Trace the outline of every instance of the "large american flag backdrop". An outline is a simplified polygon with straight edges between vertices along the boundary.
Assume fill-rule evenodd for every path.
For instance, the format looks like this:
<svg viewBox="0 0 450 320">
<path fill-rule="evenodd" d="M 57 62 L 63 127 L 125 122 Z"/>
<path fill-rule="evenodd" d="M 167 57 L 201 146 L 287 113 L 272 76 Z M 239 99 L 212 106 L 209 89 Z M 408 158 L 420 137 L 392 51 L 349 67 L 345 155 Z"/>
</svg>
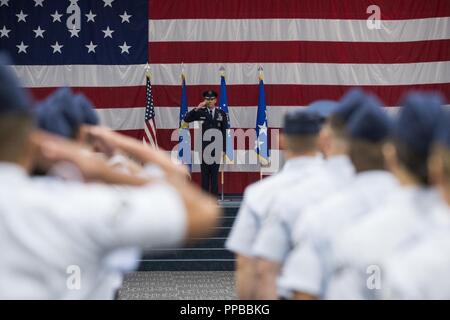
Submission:
<svg viewBox="0 0 450 320">
<path fill-rule="evenodd" d="M 172 131 L 178 128 L 181 87 L 181 62 L 186 73 L 189 106 L 197 105 L 201 100 L 201 92 L 207 89 L 219 90 L 219 67 L 226 68 L 228 99 L 231 121 L 234 128 L 255 129 L 258 95 L 258 66 L 263 65 L 269 130 L 280 127 L 285 110 L 306 105 L 317 99 L 338 99 L 349 87 L 360 86 L 377 94 L 390 110 L 394 110 L 404 92 L 411 89 L 432 89 L 441 91 L 450 101 L 450 0 L 191 0 L 187 1 L 173 0 L 0 0 L 0 48 L 10 52 L 15 62 L 14 68 L 24 84 L 38 100 L 44 98 L 58 86 L 68 86 L 87 95 L 94 103 L 104 124 L 125 134 L 142 139 L 146 100 L 145 65 L 150 63 L 159 147 L 172 151 L 179 139 Z M 260 178 L 258 165 L 239 164 L 225 166 L 225 193 L 239 193 L 250 183 Z M 382 24 L 366 22 L 376 11 L 372 5 L 378 6 Z M 253 151 L 253 141 L 236 151 L 238 157 Z M 195 180 L 199 179 L 198 166 L 193 166 Z M 270 151 L 273 158 L 277 158 L 278 146 Z"/>
</svg>

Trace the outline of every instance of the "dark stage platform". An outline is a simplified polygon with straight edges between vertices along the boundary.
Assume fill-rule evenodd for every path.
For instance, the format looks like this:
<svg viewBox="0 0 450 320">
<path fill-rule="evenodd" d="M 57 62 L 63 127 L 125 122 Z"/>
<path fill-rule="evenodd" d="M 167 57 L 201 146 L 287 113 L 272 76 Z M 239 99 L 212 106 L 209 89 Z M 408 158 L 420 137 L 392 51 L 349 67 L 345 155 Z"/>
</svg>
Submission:
<svg viewBox="0 0 450 320">
<path fill-rule="evenodd" d="M 195 246 L 175 249 L 171 249 L 161 248 L 150 251 L 145 254 L 140 262 L 139 271 L 234 271 L 234 255 L 223 247 L 230 231 L 240 206 L 242 199 L 240 196 L 225 196 L 223 200 L 219 200 L 218 203 L 224 210 L 224 214 L 219 224 L 214 230 L 213 234 L 209 237 L 199 239 Z"/>
</svg>

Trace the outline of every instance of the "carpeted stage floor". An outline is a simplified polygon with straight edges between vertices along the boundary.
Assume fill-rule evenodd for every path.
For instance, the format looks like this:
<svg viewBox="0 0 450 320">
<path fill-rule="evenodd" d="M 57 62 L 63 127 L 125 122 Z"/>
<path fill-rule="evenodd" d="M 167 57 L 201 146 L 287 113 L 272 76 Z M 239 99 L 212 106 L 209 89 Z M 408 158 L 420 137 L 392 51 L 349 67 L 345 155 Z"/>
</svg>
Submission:
<svg viewBox="0 0 450 320">
<path fill-rule="evenodd" d="M 125 277 L 124 283 L 118 294 L 118 299 L 127 300 L 138 300 L 149 299 L 156 300 L 165 299 L 176 300 L 181 299 L 204 300 L 211 300 L 222 299 L 226 300 L 235 299 L 234 276 L 234 255 L 223 247 L 235 218 L 241 202 L 241 197 L 228 197 L 223 201 L 219 201 L 219 205 L 224 209 L 224 214 L 213 234 L 208 238 L 198 240 L 195 246 L 191 247 L 167 250 L 154 250 L 143 255 L 138 272 L 131 273 Z"/>
<path fill-rule="evenodd" d="M 124 283 L 118 294 L 118 300 L 183 300 L 187 299 L 198 300 L 216 300 L 220 299 L 227 300 L 236 299 L 234 288 L 234 271 L 167 271 L 147 271 L 132 273 L 126 276 Z"/>
</svg>

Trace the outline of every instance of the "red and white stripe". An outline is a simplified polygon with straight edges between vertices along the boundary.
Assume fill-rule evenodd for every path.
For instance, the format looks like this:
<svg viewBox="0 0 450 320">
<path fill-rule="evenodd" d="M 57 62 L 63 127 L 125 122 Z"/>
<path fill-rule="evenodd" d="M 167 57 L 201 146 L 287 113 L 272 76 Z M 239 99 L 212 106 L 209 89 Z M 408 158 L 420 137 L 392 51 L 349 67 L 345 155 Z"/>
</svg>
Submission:
<svg viewBox="0 0 450 320">
<path fill-rule="evenodd" d="M 409 90 L 439 90 L 450 101 L 450 1 L 446 0 L 344 0 L 232 0 L 222 1 L 200 0 L 181 1 L 171 0 L 149 0 L 149 61 L 152 72 L 152 87 L 155 106 L 159 146 L 171 151 L 178 139 L 171 139 L 178 122 L 181 89 L 179 84 L 182 61 L 187 79 L 189 105 L 194 106 L 201 102 L 201 92 L 210 88 L 219 90 L 219 67 L 225 66 L 227 74 L 227 90 L 231 121 L 236 129 L 253 129 L 256 123 L 257 87 L 257 67 L 260 63 L 264 68 L 266 97 L 268 108 L 268 120 L 270 128 L 280 128 L 284 112 L 292 108 L 306 106 L 316 99 L 337 99 L 351 87 L 358 86 L 379 96 L 389 109 L 394 111 L 404 93 Z M 15 66 L 17 73 L 38 99 L 45 97 L 55 86 L 66 85 L 86 94 L 96 105 L 103 123 L 126 134 L 137 137 L 144 127 L 145 81 L 143 65 L 118 66 L 75 66 Z M 248 183 L 259 179 L 259 168 L 248 164 L 226 165 L 225 192 L 240 193 Z M 381 10 L 381 29 L 369 30 L 367 8 L 375 3 Z M 237 151 L 240 157 L 247 157 L 252 147 L 250 142 Z M 280 152 L 277 147 L 271 152 L 275 155 Z M 198 180 L 198 172 L 193 177 Z M 200 171 L 194 166 L 194 172 Z"/>
<path fill-rule="evenodd" d="M 154 120 L 154 119 L 149 119 L 151 120 L 145 121 L 144 127 L 144 131 L 143 142 L 153 147 L 160 148 L 158 147 L 157 138 L 156 126 Z"/>
</svg>

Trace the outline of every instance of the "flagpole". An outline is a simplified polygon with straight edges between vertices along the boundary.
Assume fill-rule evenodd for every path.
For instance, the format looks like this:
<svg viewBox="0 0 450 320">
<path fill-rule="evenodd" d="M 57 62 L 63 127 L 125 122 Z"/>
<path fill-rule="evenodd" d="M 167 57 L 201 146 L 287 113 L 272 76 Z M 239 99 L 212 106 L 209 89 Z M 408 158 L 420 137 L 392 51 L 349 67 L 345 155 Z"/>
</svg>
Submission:
<svg viewBox="0 0 450 320">
<path fill-rule="evenodd" d="M 263 69 L 262 65 L 259 65 L 258 68 L 258 80 L 262 80 L 264 76 L 263 73 Z M 260 180 L 261 182 L 263 174 L 262 173 L 262 163 L 261 159 L 257 159 L 259 160 L 260 167 L 259 165 Z M 258 152 L 258 157 L 260 157 L 259 153 Z"/>
<path fill-rule="evenodd" d="M 148 63 L 147 63 L 145 67 L 145 73 L 144 71 L 145 77 L 145 82 L 147 85 L 147 79 L 149 78 L 150 74 L 149 75 L 150 71 L 149 72 L 150 67 Z M 148 146 L 150 145 L 146 143 L 145 136 L 144 138 L 145 132 L 144 134 L 143 132 L 142 141 L 144 145 L 148 145 Z M 145 122 L 144 125 L 145 127 Z"/>
<path fill-rule="evenodd" d="M 223 203 L 224 199 L 224 168 L 226 159 L 225 154 L 223 154 L 222 159 L 221 177 L 221 200 Z M 219 72 L 220 76 L 225 76 L 225 70 L 224 66 L 222 66 L 219 68 Z M 225 140 L 226 142 L 226 139 Z"/>
<path fill-rule="evenodd" d="M 142 138 L 143 144 L 156 149 L 159 149 L 157 138 L 156 130 L 157 130 L 154 118 L 154 114 L 151 119 L 145 121 L 144 128 L 144 132 Z M 146 95 L 146 117 L 148 110 L 150 102 L 151 108 L 151 112 L 155 113 L 154 112 L 153 96 L 151 92 L 151 81 L 152 75 L 149 63 L 145 64 L 145 73 Z M 147 121 L 151 122 L 150 126 L 151 128 L 148 127 Z M 147 136 L 148 142 L 146 140 L 144 136 Z"/>
<path fill-rule="evenodd" d="M 223 160 L 221 174 L 221 200 L 224 201 L 224 171 L 225 161 L 226 159 L 224 154 L 222 158 Z"/>
</svg>

